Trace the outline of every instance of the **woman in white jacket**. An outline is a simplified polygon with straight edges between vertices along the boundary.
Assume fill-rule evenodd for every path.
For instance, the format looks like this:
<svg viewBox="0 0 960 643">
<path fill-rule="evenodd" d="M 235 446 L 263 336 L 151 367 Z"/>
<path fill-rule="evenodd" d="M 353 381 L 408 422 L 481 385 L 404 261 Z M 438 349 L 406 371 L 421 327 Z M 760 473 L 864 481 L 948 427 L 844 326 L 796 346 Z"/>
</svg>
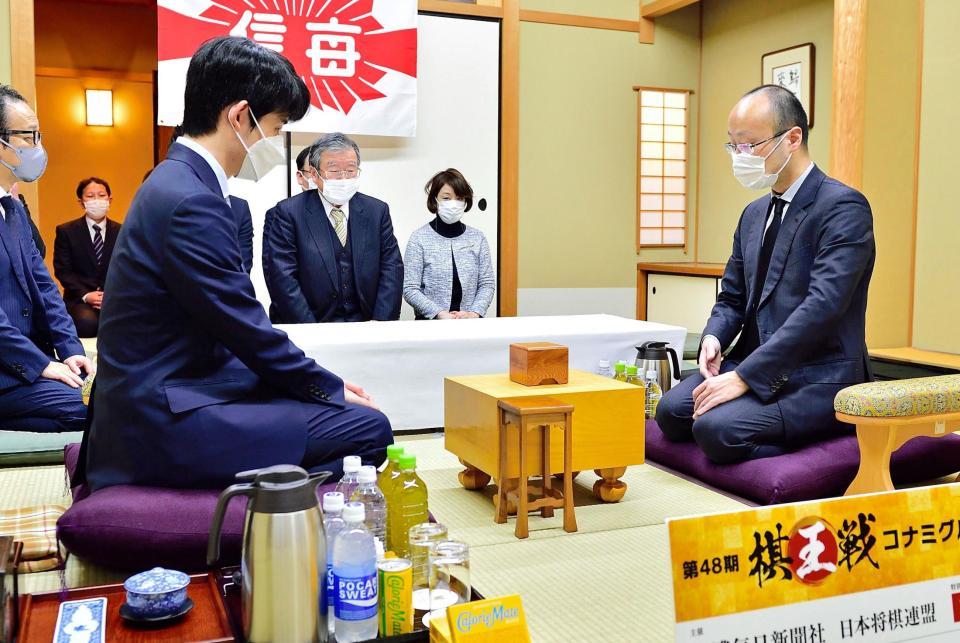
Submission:
<svg viewBox="0 0 960 643">
<path fill-rule="evenodd" d="M 483 317 L 492 302 L 495 292 L 495 281 L 489 245 L 483 233 L 461 222 L 464 213 L 470 211 L 473 203 L 473 190 L 459 171 L 451 168 L 434 175 L 426 185 L 427 209 L 436 216 L 429 223 L 414 231 L 409 240 L 404 257 L 405 274 L 403 294 L 405 300 L 413 307 L 417 319 L 461 319 Z"/>
</svg>

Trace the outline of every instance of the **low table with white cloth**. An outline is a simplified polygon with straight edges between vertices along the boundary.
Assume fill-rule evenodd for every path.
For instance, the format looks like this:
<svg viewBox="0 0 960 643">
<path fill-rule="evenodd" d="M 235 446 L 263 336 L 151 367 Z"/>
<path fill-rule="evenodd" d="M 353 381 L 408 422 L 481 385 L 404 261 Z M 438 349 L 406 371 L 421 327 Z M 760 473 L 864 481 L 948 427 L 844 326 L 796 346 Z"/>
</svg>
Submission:
<svg viewBox="0 0 960 643">
<path fill-rule="evenodd" d="M 632 364 L 636 354 L 635 346 L 647 341 L 663 341 L 682 354 L 686 328 L 599 314 L 595 315 L 532 317 L 507 317 L 480 319 L 280 325 L 292 341 L 325 368 L 362 387 L 370 393 L 391 422 L 395 431 L 436 428 L 444 426 L 443 389 L 445 377 L 506 372 L 509 368 L 509 344 L 518 342 L 547 341 L 569 347 L 569 368 L 594 372 L 600 360 L 609 360 L 611 364 L 622 358 Z"/>
</svg>

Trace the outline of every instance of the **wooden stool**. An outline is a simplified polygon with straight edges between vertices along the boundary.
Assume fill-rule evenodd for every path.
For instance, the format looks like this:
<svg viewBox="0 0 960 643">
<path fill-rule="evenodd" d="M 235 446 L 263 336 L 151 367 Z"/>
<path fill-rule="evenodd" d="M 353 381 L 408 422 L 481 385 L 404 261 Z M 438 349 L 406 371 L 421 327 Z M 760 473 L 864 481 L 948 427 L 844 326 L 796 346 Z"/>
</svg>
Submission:
<svg viewBox="0 0 960 643">
<path fill-rule="evenodd" d="M 574 407 L 554 398 L 543 396 L 504 398 L 498 401 L 500 417 L 499 430 L 499 474 L 495 520 L 498 524 L 507 522 L 507 504 L 515 495 L 518 509 L 515 533 L 517 538 L 528 538 L 528 512 L 540 510 L 542 517 L 552 517 L 554 508 L 562 508 L 564 512 L 564 531 L 577 532 L 573 496 L 572 453 L 572 416 Z M 543 494 L 539 499 L 529 502 L 527 462 L 527 432 L 532 427 L 540 428 L 542 438 L 541 461 L 541 475 L 543 482 Z M 563 493 L 553 488 L 550 466 L 550 428 L 555 425 L 562 429 L 564 434 L 563 464 Z M 519 487 L 515 492 L 507 490 L 507 428 L 509 424 L 517 425 L 519 436 Z"/>
<path fill-rule="evenodd" d="M 891 454 L 912 438 L 921 436 L 940 437 L 960 429 L 960 375 L 945 376 L 860 384 L 841 390 L 835 398 L 834 406 L 838 420 L 855 425 L 860 453 L 859 471 L 844 495 L 851 495 L 894 490 L 890 472 Z"/>
</svg>

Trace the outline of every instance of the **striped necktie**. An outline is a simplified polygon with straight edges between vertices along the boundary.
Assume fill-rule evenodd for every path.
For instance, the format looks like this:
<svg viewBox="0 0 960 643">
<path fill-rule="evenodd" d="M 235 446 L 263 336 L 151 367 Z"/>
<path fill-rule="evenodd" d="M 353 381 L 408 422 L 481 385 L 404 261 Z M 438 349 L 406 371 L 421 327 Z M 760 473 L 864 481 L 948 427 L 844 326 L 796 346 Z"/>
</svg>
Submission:
<svg viewBox="0 0 960 643">
<path fill-rule="evenodd" d="M 340 208 L 336 208 L 331 209 L 330 214 L 334 221 L 334 229 L 341 243 L 345 248 L 347 240 L 347 226 L 344 212 Z"/>
<path fill-rule="evenodd" d="M 102 265 L 103 257 L 103 239 L 100 226 L 95 223 L 92 227 L 94 234 L 93 244 L 98 267 Z"/>
</svg>

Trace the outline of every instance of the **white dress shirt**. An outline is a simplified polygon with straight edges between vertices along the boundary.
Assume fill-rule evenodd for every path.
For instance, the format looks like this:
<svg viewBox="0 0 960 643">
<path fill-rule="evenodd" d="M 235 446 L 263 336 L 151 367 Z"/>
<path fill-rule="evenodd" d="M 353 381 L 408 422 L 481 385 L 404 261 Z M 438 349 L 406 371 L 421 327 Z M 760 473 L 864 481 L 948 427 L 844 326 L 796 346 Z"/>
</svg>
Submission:
<svg viewBox="0 0 960 643">
<path fill-rule="evenodd" d="M 227 176 L 223 168 L 213 155 L 204 147 L 196 141 L 186 136 L 181 136 L 177 138 L 176 142 L 190 149 L 198 154 L 206 161 L 213 171 L 218 181 L 224 199 L 229 199 L 229 189 Z"/>
<path fill-rule="evenodd" d="M 796 196 L 801 186 L 812 170 L 815 165 L 812 161 L 804 171 L 779 198 L 785 202 L 781 215 L 781 223 L 783 222 L 792 201 Z M 772 216 L 774 209 L 771 207 L 771 212 L 768 216 L 764 232 L 765 235 L 773 220 Z M 777 197 L 777 193 L 772 193 L 772 197 Z"/>
<path fill-rule="evenodd" d="M 4 198 L 10 194 L 2 187 L 0 187 L 0 198 Z M 0 205 L 0 217 L 5 221 L 6 217 L 6 213 L 2 205 Z"/>
<path fill-rule="evenodd" d="M 318 194 L 320 194 L 322 204 L 327 217 L 334 229 L 336 228 L 336 223 L 331 214 L 332 209 L 338 208 L 344 213 L 344 224 L 346 225 L 349 220 L 349 202 L 344 204 L 341 206 L 337 206 L 328 202 L 318 189 Z"/>
<path fill-rule="evenodd" d="M 84 218 L 87 225 L 92 243 L 95 239 L 95 232 L 92 226 L 96 225 L 100 228 L 101 240 L 105 245 L 106 239 L 106 224 L 107 220 L 106 217 L 99 222 L 95 221 L 86 214 Z"/>
</svg>

